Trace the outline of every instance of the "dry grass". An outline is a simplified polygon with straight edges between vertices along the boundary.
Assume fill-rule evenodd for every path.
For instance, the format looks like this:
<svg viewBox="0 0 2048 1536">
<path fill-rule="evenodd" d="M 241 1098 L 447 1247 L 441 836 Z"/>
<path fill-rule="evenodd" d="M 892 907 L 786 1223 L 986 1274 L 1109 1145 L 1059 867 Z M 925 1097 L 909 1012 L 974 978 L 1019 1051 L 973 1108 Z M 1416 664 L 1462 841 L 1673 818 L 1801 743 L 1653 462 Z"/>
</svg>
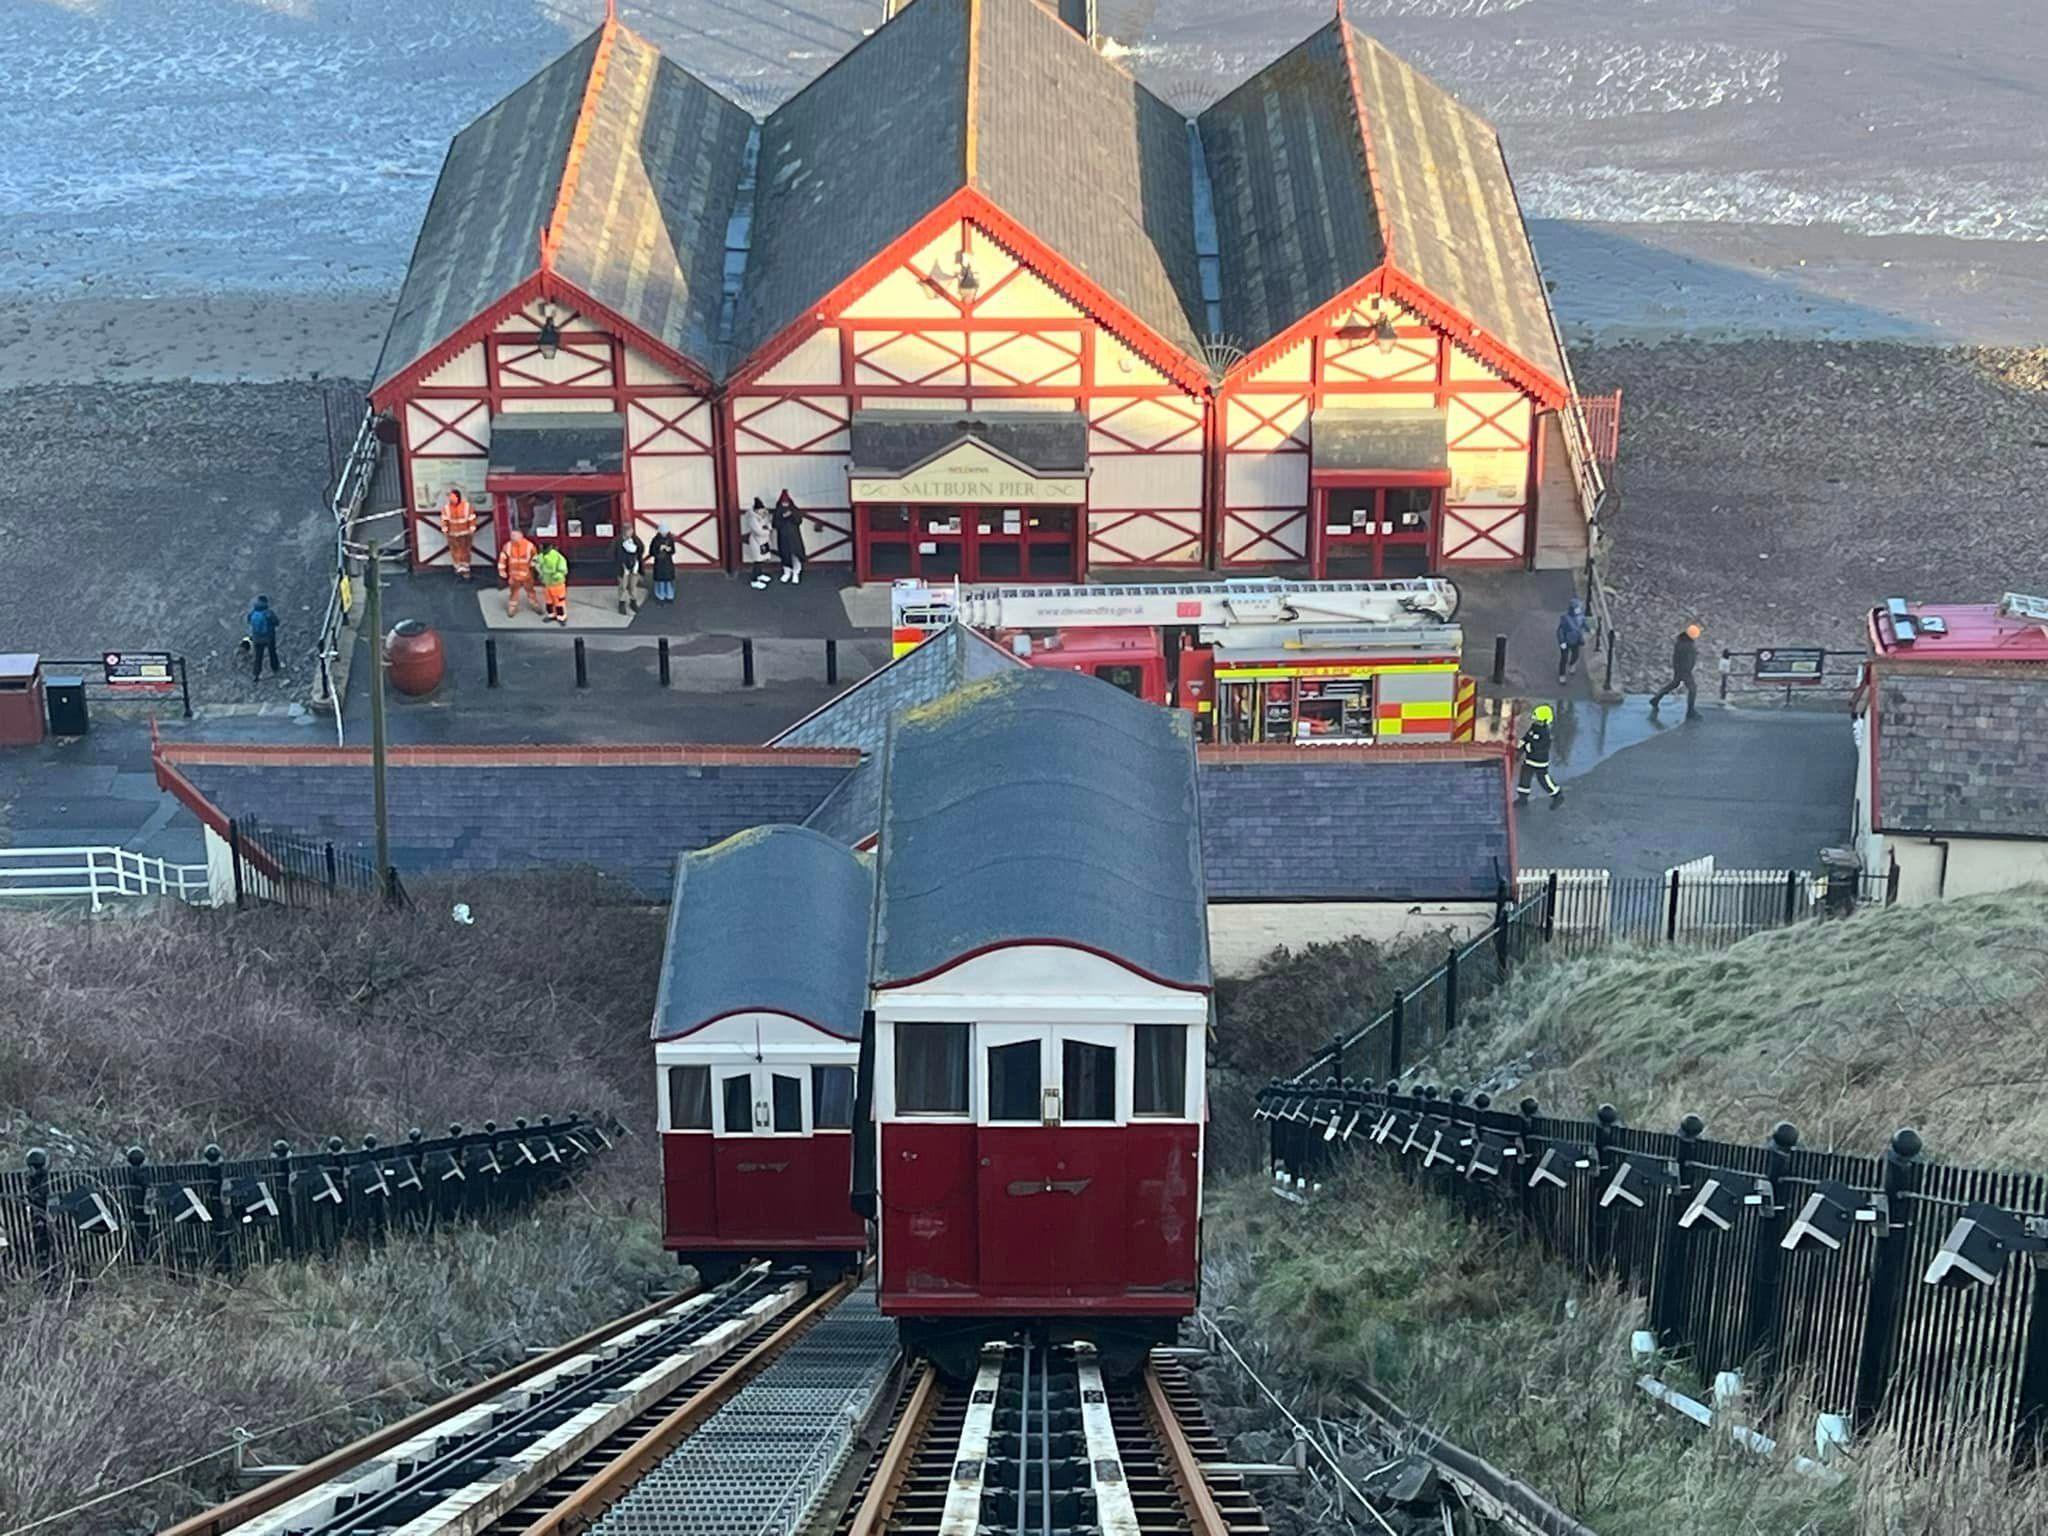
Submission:
<svg viewBox="0 0 2048 1536">
<path fill-rule="evenodd" d="M 1474 1228 L 1404 1179 L 1356 1177 L 1301 1208 L 1276 1200 L 1255 1180 L 1217 1190 L 1205 1226 L 1205 1306 L 1294 1410 L 1345 1446 L 1344 1463 L 1355 1479 L 1398 1452 L 1364 1425 L 1354 1404 L 1358 1384 L 1373 1384 L 1420 1421 L 1528 1483 L 1595 1531 L 1623 1536 L 1668 1529 L 1714 1536 L 2008 1536 L 2048 1529 L 2048 1485 L 1981 1463 L 1941 1467 L 1918 1479 L 1903 1475 L 1889 1445 L 1874 1442 L 1857 1450 L 1842 1485 L 1832 1488 L 1791 1468 L 1791 1444 L 1769 1459 L 1741 1451 L 1648 1402 L 1637 1390 L 1629 1336 L 1643 1325 L 1641 1303 L 1610 1288 L 1591 1288 L 1493 1231 Z M 1226 1430 L 1265 1421 L 1227 1365 L 1204 1371 L 1213 1412 Z M 1326 1532 L 1337 1528 L 1312 1494 L 1277 1530 Z M 1268 1457 L 1278 1448 L 1255 1433 L 1243 1450 Z"/>
<path fill-rule="evenodd" d="M 241 1154 L 282 1135 L 296 1142 L 527 1113 L 606 1112 L 645 1132 L 652 1112 L 646 1039 L 663 935 L 659 912 L 606 904 L 607 891 L 573 877 L 464 882 L 475 926 L 454 924 L 442 892 L 423 888 L 410 911 L 181 913 L 92 924 L 0 913 L 0 942 L 15 971 L 0 1008 L 0 1156 L 43 1143 L 67 1166 L 109 1160 L 132 1141 L 165 1158 L 191 1156 L 208 1140 Z M 627 1138 L 575 1189 L 507 1224 L 321 1263 L 273 1265 L 228 1282 L 184 1283 L 128 1271 L 54 1299 L 23 1288 L 0 1291 L 0 1380 L 11 1428 L 0 1440 L 0 1531 L 226 1445 L 237 1427 L 261 1430 L 319 1416 L 253 1447 L 260 1461 L 299 1461 L 439 1394 L 613 1316 L 678 1275 L 660 1249 L 652 1136 Z M 223 1492 L 225 1463 L 214 1461 L 141 1497 L 52 1528 L 49 1536 L 142 1532 Z"/>
<path fill-rule="evenodd" d="M 1919 1128 L 1931 1155 L 1943 1161 L 2040 1167 L 2048 1153 L 2048 891 L 2038 889 L 1882 911 L 1760 935 L 1720 951 L 1623 950 L 1527 973 L 1474 1010 L 1474 1023 L 1421 1074 L 1444 1083 L 1485 1084 L 1498 1098 L 1530 1094 L 1554 1114 L 1585 1115 L 1601 1102 L 1613 1102 L 1630 1124 L 1669 1129 L 1688 1111 L 1702 1115 L 1713 1135 L 1740 1141 L 1760 1139 L 1779 1118 L 1793 1120 L 1810 1147 L 1875 1153 L 1899 1125 Z"/>
</svg>

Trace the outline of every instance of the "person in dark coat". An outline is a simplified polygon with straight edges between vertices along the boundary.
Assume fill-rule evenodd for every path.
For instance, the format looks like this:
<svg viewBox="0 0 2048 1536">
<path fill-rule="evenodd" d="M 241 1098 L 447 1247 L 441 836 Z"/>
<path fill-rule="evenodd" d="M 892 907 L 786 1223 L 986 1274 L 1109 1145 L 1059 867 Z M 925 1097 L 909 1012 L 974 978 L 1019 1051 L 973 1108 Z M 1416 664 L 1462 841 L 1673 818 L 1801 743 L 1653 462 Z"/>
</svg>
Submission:
<svg viewBox="0 0 2048 1536">
<path fill-rule="evenodd" d="M 650 544 L 649 549 L 653 594 L 657 603 L 672 604 L 675 599 L 676 561 L 677 541 L 672 533 L 665 529 L 657 532 Z"/>
<path fill-rule="evenodd" d="M 255 680 L 260 681 L 263 675 L 263 664 L 267 655 L 273 674 L 282 673 L 277 650 L 278 621 L 266 595 L 259 595 L 247 616 L 247 645 L 253 654 Z"/>
<path fill-rule="evenodd" d="M 786 488 L 779 496 L 773 515 L 776 548 L 782 567 L 781 582 L 799 584 L 806 553 L 802 533 L 802 516 Z"/>
<path fill-rule="evenodd" d="M 1534 783 L 1540 780 L 1553 804 L 1561 795 L 1562 789 L 1550 774 L 1554 710 L 1548 705 L 1537 705 L 1533 712 L 1532 722 L 1520 741 L 1520 766 L 1514 801 L 1519 806 L 1529 801 Z"/>
<path fill-rule="evenodd" d="M 1559 619 L 1557 627 L 1557 638 L 1560 655 L 1558 677 L 1558 682 L 1563 685 L 1578 665 L 1589 625 L 1583 601 L 1575 596 Z"/>
<path fill-rule="evenodd" d="M 1696 706 L 1697 688 L 1695 678 L 1697 655 L 1697 641 L 1702 633 L 1702 627 L 1696 623 L 1689 625 L 1675 638 L 1671 680 L 1651 698 L 1650 708 L 1654 715 L 1664 698 L 1683 687 L 1687 699 L 1686 720 L 1699 718 Z"/>
</svg>

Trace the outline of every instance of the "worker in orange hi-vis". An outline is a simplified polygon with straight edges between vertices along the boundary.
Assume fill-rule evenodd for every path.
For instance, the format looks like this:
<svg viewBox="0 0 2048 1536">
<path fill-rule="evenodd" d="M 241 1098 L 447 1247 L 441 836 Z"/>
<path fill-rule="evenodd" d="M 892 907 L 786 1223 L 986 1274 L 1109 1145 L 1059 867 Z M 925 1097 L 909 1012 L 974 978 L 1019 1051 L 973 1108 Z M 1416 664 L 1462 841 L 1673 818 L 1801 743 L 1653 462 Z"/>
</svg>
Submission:
<svg viewBox="0 0 2048 1536">
<path fill-rule="evenodd" d="M 515 527 L 509 540 L 499 552 L 497 566 L 500 577 L 506 583 L 508 616 L 517 615 L 522 592 L 535 611 L 546 613 L 536 589 L 535 566 L 538 549 L 523 531 Z"/>
<path fill-rule="evenodd" d="M 450 486 L 446 491 L 441 511 L 441 526 L 446 538 L 452 564 L 459 578 L 466 581 L 471 579 L 472 546 L 479 520 L 474 507 L 459 488 Z"/>
</svg>

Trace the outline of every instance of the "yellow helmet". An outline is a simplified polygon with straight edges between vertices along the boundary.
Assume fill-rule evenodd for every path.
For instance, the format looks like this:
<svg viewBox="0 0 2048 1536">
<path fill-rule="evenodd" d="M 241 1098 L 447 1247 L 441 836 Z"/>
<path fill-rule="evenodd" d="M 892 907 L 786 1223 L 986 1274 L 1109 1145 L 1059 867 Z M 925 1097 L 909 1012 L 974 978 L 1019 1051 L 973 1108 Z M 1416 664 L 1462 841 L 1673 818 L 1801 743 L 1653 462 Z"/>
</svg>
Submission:
<svg viewBox="0 0 2048 1536">
<path fill-rule="evenodd" d="M 1533 712 L 1533 720 L 1539 723 L 1550 723 L 1554 717 L 1554 712 L 1551 706 L 1544 704 L 1536 706 Z"/>
</svg>

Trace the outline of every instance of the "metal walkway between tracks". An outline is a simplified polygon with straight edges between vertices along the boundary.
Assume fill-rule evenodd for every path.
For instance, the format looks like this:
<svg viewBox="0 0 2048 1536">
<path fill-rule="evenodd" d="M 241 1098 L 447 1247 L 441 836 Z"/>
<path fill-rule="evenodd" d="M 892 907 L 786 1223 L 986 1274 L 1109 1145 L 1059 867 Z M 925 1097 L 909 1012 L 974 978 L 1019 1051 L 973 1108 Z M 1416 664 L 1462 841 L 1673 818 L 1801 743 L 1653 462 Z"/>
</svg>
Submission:
<svg viewBox="0 0 2048 1536">
<path fill-rule="evenodd" d="M 887 1379 L 898 1352 L 895 1326 L 880 1315 L 872 1289 L 855 1290 L 698 1428 L 682 1445 L 613 1505 L 592 1528 L 593 1536 L 668 1536 L 683 1530 L 694 1536 L 783 1536 L 797 1527 L 846 1462 L 858 1430 Z"/>
</svg>

